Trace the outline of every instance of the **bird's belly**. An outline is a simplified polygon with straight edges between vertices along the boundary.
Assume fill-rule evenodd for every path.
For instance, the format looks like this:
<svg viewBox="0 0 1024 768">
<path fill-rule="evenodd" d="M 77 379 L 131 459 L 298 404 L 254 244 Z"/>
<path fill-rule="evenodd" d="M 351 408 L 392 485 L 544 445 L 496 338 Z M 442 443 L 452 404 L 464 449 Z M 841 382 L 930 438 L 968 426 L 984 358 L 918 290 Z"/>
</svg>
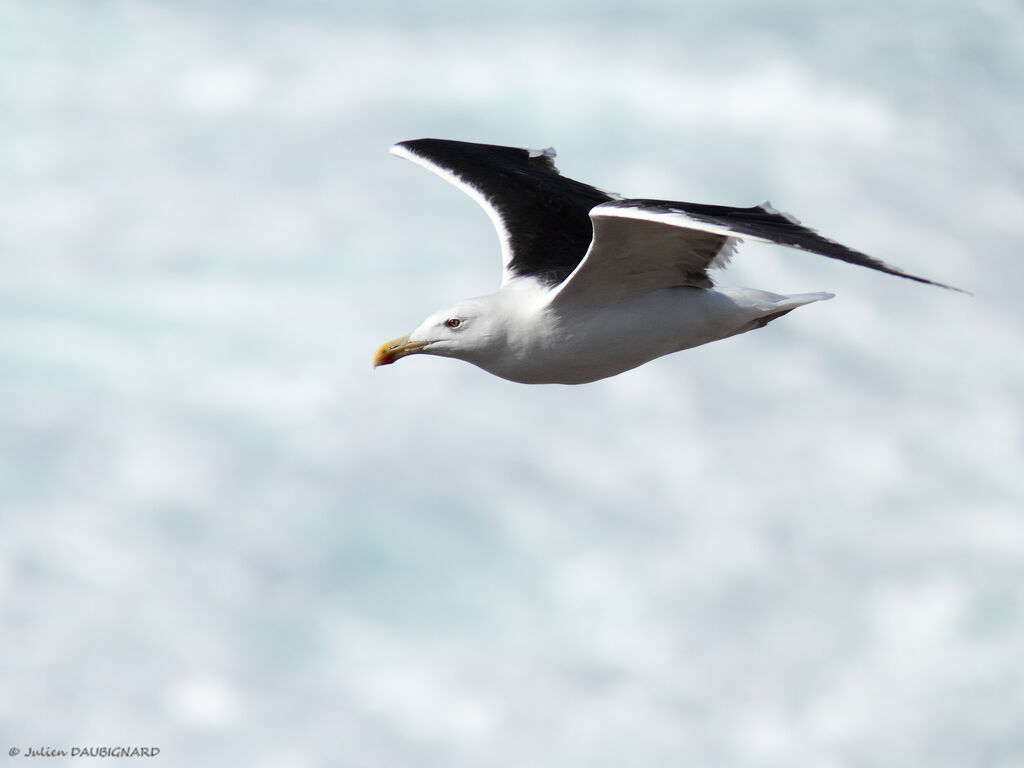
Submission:
<svg viewBox="0 0 1024 768">
<path fill-rule="evenodd" d="M 512 353 L 499 365 L 489 369 L 492 373 L 521 383 L 584 383 L 615 375 L 643 364 L 658 357 L 729 336 L 747 329 L 750 314 L 729 297 L 717 291 L 681 287 L 656 292 L 611 306 L 584 309 L 577 312 L 566 310 L 536 328 L 512 346 Z"/>
</svg>

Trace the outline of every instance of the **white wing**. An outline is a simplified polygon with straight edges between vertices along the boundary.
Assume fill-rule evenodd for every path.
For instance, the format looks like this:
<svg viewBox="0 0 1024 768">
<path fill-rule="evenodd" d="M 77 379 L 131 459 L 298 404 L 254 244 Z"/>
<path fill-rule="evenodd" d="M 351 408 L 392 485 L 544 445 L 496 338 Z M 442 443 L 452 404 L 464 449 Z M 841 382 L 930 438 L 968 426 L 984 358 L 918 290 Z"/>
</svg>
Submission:
<svg viewBox="0 0 1024 768">
<path fill-rule="evenodd" d="M 708 268 L 725 266 L 738 242 L 735 233 L 723 226 L 705 225 L 680 212 L 667 212 L 641 207 L 627 207 L 623 201 L 596 206 L 590 213 L 593 227 L 592 243 L 584 259 L 556 291 L 552 301 L 567 301 L 582 298 L 588 302 L 612 301 L 670 286 L 712 287 L 712 282 L 707 273 Z"/>
<path fill-rule="evenodd" d="M 833 241 L 802 225 L 793 217 L 775 210 L 768 202 L 749 208 L 742 208 L 670 201 L 625 199 L 608 202 L 592 208 L 593 241 L 585 257 L 557 290 L 551 301 L 569 301 L 581 296 L 590 302 L 646 292 L 664 287 L 686 285 L 706 288 L 712 285 L 707 269 L 724 265 L 740 237 L 795 248 L 918 282 L 956 290 L 960 289 L 907 273 L 882 261 Z"/>
</svg>

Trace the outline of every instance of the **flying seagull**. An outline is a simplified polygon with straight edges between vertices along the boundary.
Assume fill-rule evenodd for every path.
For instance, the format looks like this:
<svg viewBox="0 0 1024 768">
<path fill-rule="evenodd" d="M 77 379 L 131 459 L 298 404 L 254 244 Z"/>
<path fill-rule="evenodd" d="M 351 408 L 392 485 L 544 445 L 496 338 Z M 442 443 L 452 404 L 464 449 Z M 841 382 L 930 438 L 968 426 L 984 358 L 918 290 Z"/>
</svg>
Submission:
<svg viewBox="0 0 1024 768">
<path fill-rule="evenodd" d="M 724 266 L 742 237 L 800 249 L 930 285 L 959 290 L 900 270 L 824 237 L 766 203 L 748 208 L 620 197 L 560 175 L 554 164 L 554 149 L 535 150 L 437 139 L 420 139 L 397 143 L 390 152 L 430 169 L 463 190 L 484 208 L 497 229 L 501 244 L 504 277 L 497 293 L 468 299 L 430 315 L 415 331 L 381 345 L 374 358 L 374 367 L 414 354 L 430 354 L 466 360 L 493 374 L 515 382 L 578 384 L 613 376 L 661 356 L 760 328 L 800 306 L 833 297 L 827 292 L 781 295 L 759 290 L 715 288 L 708 269 Z"/>
</svg>

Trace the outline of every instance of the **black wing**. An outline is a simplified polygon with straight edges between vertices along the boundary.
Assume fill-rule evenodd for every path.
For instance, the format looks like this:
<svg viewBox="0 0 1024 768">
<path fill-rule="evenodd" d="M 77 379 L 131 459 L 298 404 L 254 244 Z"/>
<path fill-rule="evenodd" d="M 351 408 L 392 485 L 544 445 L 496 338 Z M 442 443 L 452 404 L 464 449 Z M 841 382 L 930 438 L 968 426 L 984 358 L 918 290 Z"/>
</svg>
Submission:
<svg viewBox="0 0 1024 768">
<path fill-rule="evenodd" d="M 677 225 L 715 233 L 725 236 L 744 237 L 799 249 L 872 269 L 917 282 L 966 293 L 961 289 L 905 272 L 880 260 L 824 237 L 799 223 L 795 218 L 774 209 L 767 203 L 754 207 L 744 208 L 684 202 L 657 200 L 629 199 L 609 203 L 604 209 L 621 208 L 627 216 L 630 208 L 640 218 L 645 218 L 645 212 L 650 213 L 655 220 L 670 220 L 675 213 L 683 217 Z"/>
<path fill-rule="evenodd" d="M 554 150 L 532 151 L 518 148 L 436 139 L 420 139 L 398 143 L 391 149 L 394 154 L 413 160 L 444 177 L 478 201 L 493 221 L 501 239 L 505 281 L 513 277 L 532 276 L 554 285 L 565 279 L 585 256 L 592 238 L 591 209 L 613 199 L 610 195 L 589 185 L 561 176 L 553 163 Z"/>
</svg>

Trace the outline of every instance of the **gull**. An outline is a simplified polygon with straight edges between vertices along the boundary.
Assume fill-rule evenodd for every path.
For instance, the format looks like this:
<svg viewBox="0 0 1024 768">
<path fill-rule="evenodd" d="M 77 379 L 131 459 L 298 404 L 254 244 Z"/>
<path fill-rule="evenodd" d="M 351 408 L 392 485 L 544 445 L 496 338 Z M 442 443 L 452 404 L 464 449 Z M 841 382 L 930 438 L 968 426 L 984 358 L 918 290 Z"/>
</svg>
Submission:
<svg viewBox="0 0 1024 768">
<path fill-rule="evenodd" d="M 771 243 L 818 254 L 925 284 L 960 290 L 904 271 L 824 237 L 766 203 L 747 208 L 663 200 L 623 198 L 561 175 L 554 164 L 554 149 L 535 150 L 430 138 L 399 142 L 390 151 L 444 177 L 479 203 L 491 219 L 500 238 L 503 272 L 500 289 L 489 295 L 467 299 L 432 314 L 410 333 L 383 344 L 374 355 L 374 368 L 417 353 L 462 359 L 504 379 L 524 383 L 582 384 L 616 375 L 662 356 L 757 329 L 802 306 L 834 297 L 826 292 L 781 295 L 757 289 L 716 287 L 708 270 L 724 267 L 742 239 Z"/>
</svg>

